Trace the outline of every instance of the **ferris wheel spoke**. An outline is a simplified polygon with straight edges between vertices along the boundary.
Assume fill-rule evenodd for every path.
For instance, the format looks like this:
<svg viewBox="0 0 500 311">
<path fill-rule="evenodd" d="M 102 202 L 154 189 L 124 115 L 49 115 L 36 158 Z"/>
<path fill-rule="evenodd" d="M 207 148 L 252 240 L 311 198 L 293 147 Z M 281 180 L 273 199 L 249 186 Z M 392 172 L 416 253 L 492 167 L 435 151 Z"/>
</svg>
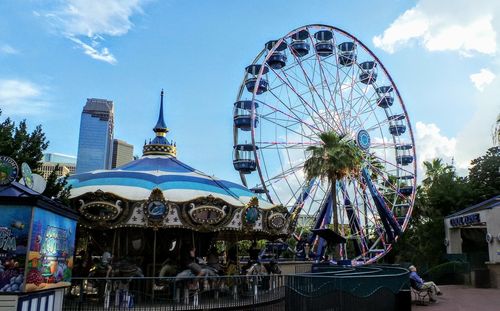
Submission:
<svg viewBox="0 0 500 311">
<path fill-rule="evenodd" d="M 355 113 L 352 119 L 352 120 L 356 120 L 360 128 L 362 128 L 362 122 L 360 122 L 360 116 L 364 111 L 365 113 L 365 109 L 372 111 L 374 111 L 374 107 L 371 104 L 372 99 L 375 95 L 374 93 L 369 97 L 365 95 L 367 94 L 358 94 L 361 96 L 357 97 L 355 105 L 353 105 L 352 110 L 355 112 L 354 107 L 358 106 L 358 103 L 360 103 L 359 108 Z"/>
<path fill-rule="evenodd" d="M 317 127 L 318 126 L 312 125 L 306 122 L 292 111 L 293 110 L 288 110 L 294 115 L 291 115 L 279 109 L 264 102 L 258 102 L 266 106 L 272 110 L 274 112 L 278 112 L 291 119 L 292 119 L 297 122 L 306 126 L 313 132 L 317 134 L 318 134 L 318 131 L 322 131 Z M 286 107 L 287 107 L 285 103 L 280 100 L 275 94 L 271 93 L 274 96 Z M 261 116 L 267 120 L 271 122 L 272 122 L 263 115 L 261 114 L 258 116 Z"/>
<path fill-rule="evenodd" d="M 307 73 L 306 69 L 305 69 L 301 60 L 296 56 L 292 53 L 293 54 L 295 59 L 302 71 L 308 85 L 307 86 L 311 95 L 312 99 L 315 96 L 311 93 L 314 91 L 314 92 L 320 100 L 321 104 L 322 103 L 326 113 L 330 116 L 330 117 L 333 123 L 334 122 L 336 127 L 338 131 L 340 130 L 340 126 L 337 124 L 335 119 L 333 115 L 331 115 L 329 105 L 326 104 L 326 100 L 323 95 L 322 97 L 319 93 L 316 86 L 311 79 Z M 329 126 L 333 128 L 333 126 L 328 122 L 326 122 Z M 313 70 L 313 78 L 314 80 L 314 75 L 316 71 L 317 70 Z M 316 105 L 315 106 L 316 110 L 319 110 Z M 316 64 L 316 62 L 314 62 L 314 67 Z M 316 53 L 316 57 L 319 57 Z M 319 60 L 318 63 L 320 63 Z"/>
<path fill-rule="evenodd" d="M 292 174 L 296 171 L 301 170 L 303 167 L 303 163 L 300 163 L 285 170 L 276 175 L 265 180 L 264 184 L 272 184 L 277 182 L 285 178 L 286 178 Z"/>
<path fill-rule="evenodd" d="M 271 68 L 272 71 L 286 84 L 287 84 L 289 90 L 290 90 L 297 95 L 296 96 L 300 99 L 302 103 L 308 107 L 315 113 L 317 117 L 321 119 L 324 122 L 321 124 L 328 124 L 326 121 L 319 112 L 312 107 L 296 90 L 288 81 L 288 77 L 286 80 L 278 74 L 275 70 Z M 287 77 L 287 75 L 284 71 L 284 76 Z M 326 130 L 323 125 L 323 131 L 325 131 Z M 311 117 L 313 120 L 315 119 L 312 115 Z"/>
<path fill-rule="evenodd" d="M 370 127 L 364 129 L 368 132 L 370 132 L 379 128 L 386 125 L 389 125 L 391 121 L 387 118 L 385 119 L 379 123 L 378 123 L 375 125 L 370 126 Z M 363 121 L 361 128 L 362 126 L 363 128 L 364 123 Z M 368 118 L 370 116 L 369 114 Z M 365 122 L 367 120 L 366 118 Z M 371 115 L 371 112 L 370 113 Z"/>
<path fill-rule="evenodd" d="M 337 110 L 337 114 L 339 115 L 340 121 L 343 121 L 343 125 L 342 127 L 346 134 L 347 127 L 345 115 L 344 98 L 343 90 L 344 88 L 345 82 L 347 78 L 347 74 L 344 73 L 344 77 L 342 80 L 340 77 L 340 72 L 342 71 L 339 67 L 338 60 L 336 56 L 336 65 L 335 65 L 326 61 L 324 62 L 336 69 L 334 75 L 328 68 L 328 66 L 323 66 L 323 69 L 331 76 L 335 76 L 335 81 L 333 93 L 338 94 L 340 102 L 340 106 L 336 98 L 335 101 L 336 105 L 334 106 Z"/>
<path fill-rule="evenodd" d="M 271 148 L 274 149 L 278 148 L 283 149 L 297 149 L 304 150 L 311 146 L 319 146 L 320 144 L 321 143 L 305 142 L 263 142 L 260 141 L 256 142 L 260 149 L 267 149 Z"/>
<path fill-rule="evenodd" d="M 405 168 L 386 159 L 382 158 L 379 156 L 375 154 L 374 153 L 375 158 L 382 162 L 382 163 L 386 164 L 386 170 L 390 170 L 390 168 L 387 168 L 387 164 L 389 165 L 396 170 L 404 172 L 408 174 L 414 174 Z"/>
<path fill-rule="evenodd" d="M 322 131 L 321 126 L 321 124 L 316 123 L 316 118 L 312 115 L 310 111 L 302 105 L 298 104 L 296 106 L 292 106 L 291 102 L 289 106 L 275 94 L 272 91 L 271 94 L 285 107 L 292 113 L 296 120 L 303 124 L 307 126 L 312 130 L 316 130 L 315 133 L 317 134 Z M 307 112 L 308 117 L 314 124 L 314 126 L 308 123 L 301 117 L 297 114 L 302 114 L 305 112 L 295 109 L 299 107 L 304 108 L 305 108 L 306 114 Z M 289 89 L 287 88 L 287 93 Z M 280 110 L 282 113 L 285 113 Z"/>
</svg>

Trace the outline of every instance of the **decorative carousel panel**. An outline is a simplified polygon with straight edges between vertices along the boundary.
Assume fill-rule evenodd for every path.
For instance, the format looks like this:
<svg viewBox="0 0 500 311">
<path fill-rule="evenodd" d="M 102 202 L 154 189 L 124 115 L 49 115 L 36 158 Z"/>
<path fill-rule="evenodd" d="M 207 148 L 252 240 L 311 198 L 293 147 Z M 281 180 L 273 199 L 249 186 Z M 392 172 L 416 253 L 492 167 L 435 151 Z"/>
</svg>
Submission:
<svg viewBox="0 0 500 311">
<path fill-rule="evenodd" d="M 269 229 L 280 231 L 286 227 L 287 222 L 284 214 L 278 213 L 273 213 L 268 216 L 267 221 L 267 225 Z"/>
<path fill-rule="evenodd" d="M 242 222 L 246 230 L 253 230 L 256 226 L 258 222 L 261 217 L 261 211 L 259 210 L 258 199 L 254 197 L 250 200 L 242 214 Z M 262 226 L 262 222 L 260 219 L 260 227 Z"/>
<path fill-rule="evenodd" d="M 209 224 L 211 225 L 219 223 L 227 215 L 224 209 L 229 209 L 225 205 L 221 210 L 220 208 L 208 205 L 195 206 L 192 202 L 190 205 L 191 208 L 188 213 L 191 218 L 193 222 L 200 224 Z"/>
<path fill-rule="evenodd" d="M 128 218 L 131 213 L 131 209 L 128 208 L 129 204 L 126 200 L 109 193 L 105 193 L 99 190 L 98 191 L 81 196 L 78 201 L 79 205 L 78 209 L 81 215 L 83 216 L 81 220 L 82 224 L 91 227 L 105 226 L 109 227 L 118 225 Z"/>
<path fill-rule="evenodd" d="M 153 189 L 149 198 L 144 205 L 143 211 L 148 223 L 148 226 L 157 227 L 161 227 L 168 213 L 168 204 L 163 195 L 162 191 L 157 188 Z"/>
<path fill-rule="evenodd" d="M 241 229 L 242 221 L 241 214 L 242 216 L 242 210 L 240 209 L 238 209 L 234 214 L 231 219 L 231 221 L 229 221 L 226 227 L 226 228 L 235 230 L 233 229 L 239 230 Z"/>
<path fill-rule="evenodd" d="M 124 223 L 125 226 L 136 227 L 141 227 L 146 226 L 146 218 L 143 211 L 144 211 L 144 202 L 135 202 L 132 206 L 132 212 L 129 218 Z"/>
<path fill-rule="evenodd" d="M 236 209 L 236 208 L 222 200 L 209 195 L 208 197 L 199 198 L 192 201 L 183 203 L 181 210 L 181 215 L 182 221 L 194 230 L 201 231 L 216 231 L 223 230 L 230 221 Z"/>
<path fill-rule="evenodd" d="M 179 217 L 179 208 L 180 208 L 177 204 L 171 203 L 169 205 L 169 211 L 167 216 L 164 221 L 164 226 L 169 227 L 182 227 L 184 226 L 181 220 L 181 217 Z"/>
</svg>

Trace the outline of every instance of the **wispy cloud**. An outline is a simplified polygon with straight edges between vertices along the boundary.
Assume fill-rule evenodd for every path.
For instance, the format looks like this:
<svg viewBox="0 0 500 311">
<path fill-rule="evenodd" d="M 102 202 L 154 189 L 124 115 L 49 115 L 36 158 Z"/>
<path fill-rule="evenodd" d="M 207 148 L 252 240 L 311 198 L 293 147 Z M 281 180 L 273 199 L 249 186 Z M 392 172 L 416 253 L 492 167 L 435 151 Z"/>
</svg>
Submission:
<svg viewBox="0 0 500 311">
<path fill-rule="evenodd" d="M 72 41 L 89 56 L 94 59 L 112 64 L 116 64 L 117 60 L 108 47 L 102 46 L 106 36 L 111 37 L 124 36 L 134 26 L 131 20 L 132 16 L 137 13 L 142 13 L 142 6 L 145 0 L 68 0 L 62 5 L 46 13 L 35 12 L 35 15 L 41 15 L 48 19 L 51 24 L 62 34 Z"/>
<path fill-rule="evenodd" d="M 480 0 L 476 1 L 460 0 L 444 0 L 440 1 L 426 0 L 420 0 L 416 6 L 406 11 L 395 20 L 383 33 L 373 38 L 374 45 L 390 53 L 394 53 L 398 49 L 403 47 L 413 42 L 418 42 L 426 49 L 430 51 L 456 51 L 465 56 L 470 56 L 476 53 L 491 55 L 495 54 L 497 50 L 496 33 L 492 20 L 500 14 L 500 7 L 496 0 Z"/>
<path fill-rule="evenodd" d="M 484 91 L 485 87 L 490 84 L 494 80 L 495 76 L 495 74 L 488 69 L 484 68 L 480 70 L 480 72 L 473 74 L 470 75 L 470 79 L 476 88 L 480 91 Z"/>
<path fill-rule="evenodd" d="M 116 64 L 117 62 L 116 57 L 115 59 L 114 55 L 109 52 L 108 48 L 104 47 L 100 51 L 93 47 L 89 45 L 74 37 L 69 37 L 69 39 L 76 43 L 79 47 L 83 49 L 84 53 L 94 59 L 106 62 L 112 64 Z"/>
<path fill-rule="evenodd" d="M 43 98 L 42 87 L 32 82 L 25 80 L 7 79 L 5 80 L 0 80 L 0 107 L 5 114 L 9 116 L 18 115 L 30 115 L 42 113 L 49 105 Z"/>
<path fill-rule="evenodd" d="M 19 51 L 10 45 L 8 44 L 0 44 L 0 54 L 18 54 L 19 52 Z"/>
</svg>

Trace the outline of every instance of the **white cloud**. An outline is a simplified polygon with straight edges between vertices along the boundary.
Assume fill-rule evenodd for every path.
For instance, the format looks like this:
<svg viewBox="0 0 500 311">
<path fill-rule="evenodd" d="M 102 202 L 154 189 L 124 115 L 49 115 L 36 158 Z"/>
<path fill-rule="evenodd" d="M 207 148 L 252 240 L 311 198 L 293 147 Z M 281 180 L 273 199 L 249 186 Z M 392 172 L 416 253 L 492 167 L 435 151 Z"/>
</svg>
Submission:
<svg viewBox="0 0 500 311">
<path fill-rule="evenodd" d="M 497 52 L 496 32 L 493 23 L 494 15 L 500 13 L 500 6 L 493 0 L 470 1 L 466 0 L 444 0 L 440 1 L 426 0 L 420 0 L 416 6 L 406 11 L 395 20 L 383 33 L 373 38 L 374 45 L 390 53 L 414 41 L 418 42 L 430 51 L 456 51 L 465 56 L 470 56 L 474 53 L 493 55 Z"/>
<path fill-rule="evenodd" d="M 399 17 L 384 31 L 383 35 L 376 36 L 372 39 L 375 46 L 383 49 L 392 54 L 399 45 L 403 45 L 412 39 L 421 37 L 428 31 L 429 25 L 428 18 L 421 11 L 416 8 L 409 9 Z"/>
<path fill-rule="evenodd" d="M 435 158 L 442 158 L 446 162 L 450 163 L 456 152 L 456 144 L 457 142 L 455 138 L 449 138 L 441 134 L 441 130 L 437 125 L 432 123 L 428 124 L 419 121 L 416 124 L 416 132 L 415 136 L 417 151 L 417 157 L 421 168 L 423 161 L 429 161 Z"/>
<path fill-rule="evenodd" d="M 68 0 L 61 6 L 44 15 L 62 34 L 74 42 L 83 50 L 85 54 L 97 60 L 103 61 L 114 65 L 117 61 L 107 47 L 99 48 L 105 36 L 109 36 L 113 37 L 126 35 L 133 25 L 130 17 L 136 13 L 142 13 L 142 5 L 145 0 Z M 34 13 L 40 15 L 39 11 Z"/>
<path fill-rule="evenodd" d="M 89 45 L 74 37 L 69 37 L 69 39 L 76 43 L 83 49 L 85 54 L 90 56 L 91 58 L 102 61 L 112 64 L 116 64 L 117 62 L 116 57 L 115 59 L 114 55 L 109 52 L 108 48 L 103 47 L 100 51 L 93 47 Z"/>
<path fill-rule="evenodd" d="M 496 116 L 500 108 L 498 104 L 487 104 L 484 108 L 473 113 L 471 120 L 465 124 L 463 129 L 454 137 L 448 137 L 442 134 L 440 128 L 435 124 L 431 123 L 427 124 L 420 121 L 416 123 L 416 128 L 415 137 L 417 150 L 418 168 L 418 177 L 420 182 L 423 178 L 425 173 L 422 162 L 438 158 L 442 158 L 445 163 L 454 164 L 458 174 L 464 176 L 468 174 L 468 169 L 472 160 L 484 154 L 489 147 L 493 146 L 492 142 L 490 130 L 495 121 Z"/>
<path fill-rule="evenodd" d="M 1 45 L 0 46 L 0 54 L 18 54 L 19 52 L 18 50 L 7 44 L 3 44 Z"/>
<path fill-rule="evenodd" d="M 48 103 L 43 101 L 42 96 L 42 87 L 39 86 L 29 81 L 21 80 L 12 79 L 8 80 L 0 80 L 0 107 L 3 113 L 8 116 L 17 115 L 37 114 L 43 111 L 48 105 Z"/>
<path fill-rule="evenodd" d="M 494 79 L 495 78 L 495 74 L 488 69 L 484 68 L 480 70 L 480 72 L 473 74 L 470 75 L 470 79 L 474 85 L 478 90 L 482 92 L 486 86 L 490 84 Z"/>
</svg>

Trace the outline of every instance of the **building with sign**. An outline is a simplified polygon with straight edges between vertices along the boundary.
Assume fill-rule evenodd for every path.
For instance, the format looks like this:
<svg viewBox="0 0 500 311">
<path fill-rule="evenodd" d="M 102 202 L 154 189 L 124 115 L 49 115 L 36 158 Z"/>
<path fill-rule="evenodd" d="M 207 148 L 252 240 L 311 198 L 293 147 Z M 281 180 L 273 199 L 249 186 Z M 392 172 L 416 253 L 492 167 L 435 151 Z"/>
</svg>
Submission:
<svg viewBox="0 0 500 311">
<path fill-rule="evenodd" d="M 500 288 L 500 194 L 490 199 L 457 212 L 446 217 L 444 221 L 445 229 L 445 243 L 448 254 L 464 254 L 471 264 L 473 269 L 483 267 L 489 269 L 489 279 L 491 287 Z"/>
</svg>

